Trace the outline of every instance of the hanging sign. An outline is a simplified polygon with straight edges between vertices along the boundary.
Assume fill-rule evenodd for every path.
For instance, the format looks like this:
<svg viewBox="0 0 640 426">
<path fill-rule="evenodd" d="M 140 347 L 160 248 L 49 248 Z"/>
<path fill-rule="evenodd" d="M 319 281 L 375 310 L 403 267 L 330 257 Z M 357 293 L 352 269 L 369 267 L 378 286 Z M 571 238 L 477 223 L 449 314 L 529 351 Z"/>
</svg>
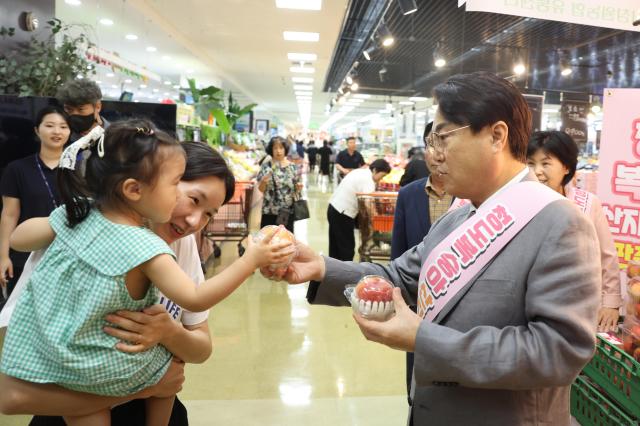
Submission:
<svg viewBox="0 0 640 426">
<path fill-rule="evenodd" d="M 466 0 L 466 11 L 488 12 L 579 24 L 618 29 L 629 31 L 640 31 L 640 27 L 634 27 L 633 22 L 640 17 L 640 2 L 636 0 L 617 0 L 613 2 L 609 0 L 547 0 L 543 1 L 537 0 Z"/>
<path fill-rule="evenodd" d="M 572 137 L 581 149 L 586 144 L 588 137 L 588 121 L 589 103 L 582 101 L 563 101 L 561 105 L 561 120 L 562 124 L 561 131 L 562 131 Z"/>
<path fill-rule="evenodd" d="M 598 191 L 609 226 L 614 238 L 620 265 L 624 269 L 630 260 L 640 260 L 640 111 L 636 108 L 630 108 L 631 105 L 640 105 L 640 89 L 605 89 L 603 109 L 604 111 L 599 159 Z"/>
</svg>

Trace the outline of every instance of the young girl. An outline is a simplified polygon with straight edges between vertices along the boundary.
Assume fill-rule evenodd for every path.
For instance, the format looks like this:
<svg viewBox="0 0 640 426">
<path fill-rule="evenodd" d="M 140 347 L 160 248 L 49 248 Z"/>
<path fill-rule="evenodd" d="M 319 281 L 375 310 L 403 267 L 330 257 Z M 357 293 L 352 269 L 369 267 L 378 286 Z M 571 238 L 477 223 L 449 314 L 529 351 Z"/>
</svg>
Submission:
<svg viewBox="0 0 640 426">
<path fill-rule="evenodd" d="M 57 384 L 73 390 L 104 395 L 128 395 L 154 384 L 162 377 L 170 363 L 171 355 L 160 345 L 138 354 L 122 353 L 113 347 L 119 340 L 103 333 L 105 315 L 118 309 L 139 310 L 155 302 L 158 289 L 167 297 L 191 311 L 205 310 L 220 301 L 244 281 L 256 268 L 281 261 L 294 250 L 289 244 L 270 245 L 270 237 L 258 244 L 250 243 L 245 255 L 219 274 L 197 287 L 179 267 L 166 243 L 142 225 L 145 220 L 159 223 L 168 221 L 177 199 L 177 186 L 185 167 L 184 153 L 179 144 L 162 132 L 153 130 L 151 123 L 139 120 L 113 124 L 103 136 L 102 129 L 94 130 L 68 148 L 62 156 L 60 167 L 70 169 L 62 172 L 60 186 L 65 206 L 55 210 L 49 218 L 33 219 L 19 226 L 11 237 L 12 246 L 19 250 L 34 250 L 51 244 L 20 297 L 8 328 L 0 369 L 3 373 L 26 381 Z M 173 401 L 171 397 L 148 399 L 147 404 L 147 424 L 167 424 Z M 85 417 L 64 417 L 68 424 L 110 424 L 109 411 L 105 410 Z M 88 147 L 91 151 L 83 181 L 73 173 L 78 151 Z"/>
</svg>

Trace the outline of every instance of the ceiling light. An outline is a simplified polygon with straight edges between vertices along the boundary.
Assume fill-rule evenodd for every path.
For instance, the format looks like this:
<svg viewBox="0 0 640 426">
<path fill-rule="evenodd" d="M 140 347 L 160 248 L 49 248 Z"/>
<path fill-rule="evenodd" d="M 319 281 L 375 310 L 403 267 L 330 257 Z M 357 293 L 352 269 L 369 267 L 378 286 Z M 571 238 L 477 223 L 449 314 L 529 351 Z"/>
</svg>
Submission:
<svg viewBox="0 0 640 426">
<path fill-rule="evenodd" d="M 440 68 L 445 66 L 446 65 L 446 61 L 444 58 L 440 57 L 436 59 L 435 58 L 434 65 L 438 68 Z"/>
<path fill-rule="evenodd" d="M 293 66 L 294 67 L 290 67 L 290 72 L 295 73 L 302 73 L 311 74 L 315 72 L 315 70 L 313 67 Z"/>
<path fill-rule="evenodd" d="M 110 86 L 112 87 L 111 88 L 117 89 L 118 87 L 118 86 L 114 84 Z"/>
<path fill-rule="evenodd" d="M 526 70 L 526 68 L 524 64 L 522 63 L 518 63 L 514 66 L 513 71 L 516 75 L 523 75 Z"/>
<path fill-rule="evenodd" d="M 356 94 L 355 93 L 354 98 L 364 99 L 368 99 L 371 98 L 372 95 L 368 94 Z"/>
<path fill-rule="evenodd" d="M 308 53 L 288 53 L 287 56 L 290 61 L 301 61 L 308 62 L 317 60 L 317 56 L 316 54 Z"/>
<path fill-rule="evenodd" d="M 157 48 L 153 46 L 148 46 L 146 49 L 147 52 L 156 52 L 157 50 Z"/>
<path fill-rule="evenodd" d="M 356 95 L 355 94 L 353 99 L 352 97 L 348 102 L 348 103 L 352 103 L 359 104 L 365 102 L 365 99 L 355 98 Z"/>
<path fill-rule="evenodd" d="M 143 89 L 147 87 L 147 85 L 145 84 L 140 84 L 139 87 L 141 89 Z"/>
<path fill-rule="evenodd" d="M 321 10 L 322 0 L 276 0 L 276 8 L 288 9 L 309 10 Z"/>
<path fill-rule="evenodd" d="M 168 96 L 171 94 L 168 92 L 164 92 L 163 94 L 164 96 Z"/>
<path fill-rule="evenodd" d="M 309 90 L 309 91 L 313 90 L 313 86 L 309 85 L 295 85 L 293 86 L 294 90 Z"/>
<path fill-rule="evenodd" d="M 409 100 L 415 102 L 421 102 L 426 101 L 429 99 L 425 97 L 410 97 Z"/>
<path fill-rule="evenodd" d="M 315 32 L 302 32 L 288 31 L 284 31 L 283 34 L 284 40 L 289 41 L 315 42 L 319 42 L 319 33 Z"/>
<path fill-rule="evenodd" d="M 96 84 L 100 84 L 103 82 L 99 80 L 96 80 L 95 82 Z"/>
<path fill-rule="evenodd" d="M 310 91 L 295 91 L 295 94 L 301 96 L 310 96 L 314 93 Z"/>
<path fill-rule="evenodd" d="M 343 94 L 344 94 L 344 90 L 343 87 L 339 87 L 338 89 L 338 93 Z"/>
<path fill-rule="evenodd" d="M 153 91 L 155 93 L 159 92 L 159 89 L 155 88 L 151 91 Z"/>
<path fill-rule="evenodd" d="M 383 22 L 378 29 L 378 35 L 384 47 L 388 47 L 392 45 L 394 43 L 394 39 L 391 33 L 387 27 Z"/>
<path fill-rule="evenodd" d="M 295 83 L 313 83 L 314 79 L 310 77 L 292 77 L 292 82 Z"/>
<path fill-rule="evenodd" d="M 414 102 L 410 101 L 400 101 L 399 104 L 402 105 L 414 105 Z"/>
<path fill-rule="evenodd" d="M 563 76 L 570 76 L 568 75 L 572 74 L 572 69 L 569 67 L 564 67 L 563 69 L 562 67 L 561 74 Z"/>
<path fill-rule="evenodd" d="M 601 110 L 601 109 L 600 105 L 594 105 L 591 107 L 591 111 L 596 114 L 600 112 Z"/>
<path fill-rule="evenodd" d="M 107 72 L 106 77 L 114 77 L 114 74 L 112 73 L 108 73 Z"/>
<path fill-rule="evenodd" d="M 357 82 L 353 82 L 350 87 L 351 90 L 353 91 L 357 91 L 359 88 L 359 84 Z"/>
<path fill-rule="evenodd" d="M 99 23 L 106 26 L 110 26 L 114 24 L 114 23 L 111 19 L 105 18 L 103 18 L 99 20 Z"/>
<path fill-rule="evenodd" d="M 364 51 L 363 50 L 363 55 L 369 62 L 371 59 L 371 55 L 375 50 L 376 49 L 375 46 L 371 46 L 373 47 L 370 47 Z"/>
<path fill-rule="evenodd" d="M 417 11 L 418 9 L 417 5 L 415 0 L 398 0 L 398 4 L 403 15 L 408 15 Z"/>
<path fill-rule="evenodd" d="M 125 79 L 124 82 L 127 83 L 132 83 L 132 80 L 130 79 Z"/>
<path fill-rule="evenodd" d="M 73 6 L 79 6 L 81 5 L 81 1 L 79 0 L 65 0 L 65 4 L 66 3 Z"/>
<path fill-rule="evenodd" d="M 312 97 L 307 97 L 299 96 L 295 98 L 299 101 L 311 101 L 312 99 Z"/>
<path fill-rule="evenodd" d="M 165 85 L 171 85 L 172 83 L 172 82 L 167 80 L 167 81 L 164 82 Z"/>
<path fill-rule="evenodd" d="M 138 36 L 134 34 L 128 34 L 124 37 L 128 40 L 137 40 L 138 38 Z"/>
<path fill-rule="evenodd" d="M 353 83 L 353 78 L 349 75 L 347 75 L 345 79 L 346 83 L 350 85 Z"/>
<path fill-rule="evenodd" d="M 442 41 L 438 41 L 433 51 L 433 55 L 434 65 L 438 68 L 444 67 L 446 64 L 446 60 L 444 52 L 444 42 Z"/>
</svg>

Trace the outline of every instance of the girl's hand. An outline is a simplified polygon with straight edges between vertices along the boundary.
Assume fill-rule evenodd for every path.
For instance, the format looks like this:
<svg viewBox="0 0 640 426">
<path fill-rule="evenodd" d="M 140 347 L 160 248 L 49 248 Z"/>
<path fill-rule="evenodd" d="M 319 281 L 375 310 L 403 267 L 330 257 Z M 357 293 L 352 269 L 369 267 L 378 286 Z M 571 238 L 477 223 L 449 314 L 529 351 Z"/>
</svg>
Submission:
<svg viewBox="0 0 640 426">
<path fill-rule="evenodd" d="M 0 258 L 0 286 L 5 287 L 9 279 L 13 277 L 13 269 L 12 262 L 8 256 Z"/>
<path fill-rule="evenodd" d="M 616 308 L 606 308 L 604 307 L 599 310 L 598 315 L 598 332 L 616 331 L 618 322 L 619 314 L 619 310 Z"/>
<path fill-rule="evenodd" d="M 142 312 L 126 311 L 119 311 L 115 313 L 107 315 L 105 319 L 120 328 L 108 326 L 104 326 L 104 331 L 108 334 L 123 341 L 116 344 L 116 349 L 128 353 L 137 353 L 145 351 L 162 342 L 162 339 L 173 335 L 176 331 L 176 327 L 182 327 L 170 317 L 163 305 L 157 304 L 145 308 Z"/>
<path fill-rule="evenodd" d="M 295 245 L 290 241 L 281 241 L 277 243 L 272 243 L 272 238 L 278 233 L 285 228 L 281 225 L 265 236 L 265 238 L 258 242 L 254 241 L 253 238 L 249 238 L 248 250 L 244 254 L 256 269 L 275 264 L 286 262 L 295 251 Z"/>
<path fill-rule="evenodd" d="M 322 281 L 325 274 L 325 262 L 323 257 L 316 253 L 308 246 L 300 242 L 296 242 L 297 253 L 291 264 L 285 269 L 278 270 L 274 271 L 266 267 L 259 269 L 264 277 L 277 281 L 283 280 L 291 284 L 297 284 L 307 282 L 311 280 Z"/>
</svg>

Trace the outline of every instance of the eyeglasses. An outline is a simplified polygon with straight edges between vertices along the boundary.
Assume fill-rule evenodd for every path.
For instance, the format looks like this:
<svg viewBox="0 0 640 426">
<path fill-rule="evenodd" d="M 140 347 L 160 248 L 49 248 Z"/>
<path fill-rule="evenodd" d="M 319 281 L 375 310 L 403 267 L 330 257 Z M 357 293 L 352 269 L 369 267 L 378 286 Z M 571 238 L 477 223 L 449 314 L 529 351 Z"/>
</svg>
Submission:
<svg viewBox="0 0 640 426">
<path fill-rule="evenodd" d="M 433 131 L 430 134 L 425 140 L 425 147 L 432 153 L 436 151 L 441 152 L 446 152 L 446 137 L 450 134 L 457 131 L 468 128 L 472 125 L 467 125 L 462 127 L 457 128 L 444 132 L 440 132 L 440 133 Z"/>
</svg>

